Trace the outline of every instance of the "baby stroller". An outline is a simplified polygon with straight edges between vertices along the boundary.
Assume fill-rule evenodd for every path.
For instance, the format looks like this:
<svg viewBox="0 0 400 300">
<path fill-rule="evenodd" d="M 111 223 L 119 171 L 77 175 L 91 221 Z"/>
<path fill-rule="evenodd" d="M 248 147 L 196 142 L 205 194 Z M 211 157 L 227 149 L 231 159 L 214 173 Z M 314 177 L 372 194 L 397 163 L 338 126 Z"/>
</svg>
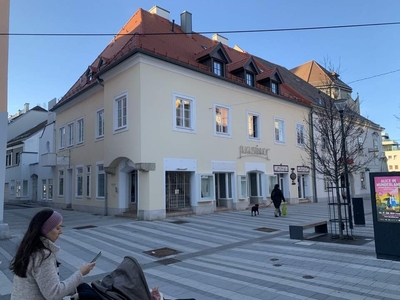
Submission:
<svg viewBox="0 0 400 300">
<path fill-rule="evenodd" d="M 117 268 L 109 274 L 104 277 L 101 281 L 99 280 L 92 282 L 91 286 L 101 299 L 106 300 L 151 300 L 151 294 L 141 266 L 136 259 L 127 255 Z M 182 300 L 196 300 L 191 298 L 189 299 L 179 299 Z M 162 299 L 166 300 L 168 299 L 161 298 Z"/>
</svg>

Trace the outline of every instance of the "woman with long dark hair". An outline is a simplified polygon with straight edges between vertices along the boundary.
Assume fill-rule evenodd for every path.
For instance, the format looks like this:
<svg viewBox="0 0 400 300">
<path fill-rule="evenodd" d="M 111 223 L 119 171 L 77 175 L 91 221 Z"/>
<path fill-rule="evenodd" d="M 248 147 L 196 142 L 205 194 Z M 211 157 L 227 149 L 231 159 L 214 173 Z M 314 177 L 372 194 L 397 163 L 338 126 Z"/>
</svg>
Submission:
<svg viewBox="0 0 400 300">
<path fill-rule="evenodd" d="M 11 300 L 20 300 L 25 299 L 40 300 L 45 299 L 60 300 L 66 296 L 74 294 L 78 286 L 83 283 L 83 276 L 89 273 L 96 264 L 92 263 L 85 264 L 77 271 L 66 280 L 60 281 L 58 274 L 58 263 L 56 259 L 56 255 L 60 248 L 54 244 L 62 232 L 62 218 L 61 214 L 51 209 L 44 209 L 36 214 L 32 219 L 26 232 L 11 263 L 10 268 L 14 274 L 13 289 L 11 296 Z"/>
</svg>

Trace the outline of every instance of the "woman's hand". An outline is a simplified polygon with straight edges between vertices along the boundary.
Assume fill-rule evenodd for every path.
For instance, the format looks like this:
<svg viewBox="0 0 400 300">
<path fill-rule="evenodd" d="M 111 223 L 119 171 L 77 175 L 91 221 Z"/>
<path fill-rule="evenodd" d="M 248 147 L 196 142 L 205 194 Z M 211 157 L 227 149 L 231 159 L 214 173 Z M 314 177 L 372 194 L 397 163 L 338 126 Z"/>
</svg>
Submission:
<svg viewBox="0 0 400 300">
<path fill-rule="evenodd" d="M 158 287 L 153 287 L 151 291 L 151 300 L 161 300 L 161 297 Z"/>
<path fill-rule="evenodd" d="M 79 268 L 80 271 L 83 276 L 87 275 L 94 267 L 96 263 L 94 261 L 93 263 L 89 263 L 85 264 Z"/>
</svg>

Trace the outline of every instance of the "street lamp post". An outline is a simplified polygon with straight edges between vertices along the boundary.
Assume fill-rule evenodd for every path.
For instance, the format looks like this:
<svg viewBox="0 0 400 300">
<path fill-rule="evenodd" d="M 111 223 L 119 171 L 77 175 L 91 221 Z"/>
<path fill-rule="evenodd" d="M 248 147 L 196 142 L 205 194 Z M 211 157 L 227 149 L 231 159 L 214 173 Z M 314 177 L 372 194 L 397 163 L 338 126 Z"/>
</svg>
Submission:
<svg viewBox="0 0 400 300">
<path fill-rule="evenodd" d="M 346 140 L 344 128 L 344 108 L 345 110 L 347 104 L 347 100 L 345 99 L 338 99 L 340 100 L 335 100 L 335 105 L 338 111 L 339 111 L 341 123 L 342 143 L 343 158 L 344 164 L 344 172 L 346 191 L 346 195 L 348 207 L 348 214 L 349 226 L 351 230 L 353 229 L 352 214 L 350 196 L 349 181 L 348 170 L 348 166 L 346 150 Z"/>
</svg>

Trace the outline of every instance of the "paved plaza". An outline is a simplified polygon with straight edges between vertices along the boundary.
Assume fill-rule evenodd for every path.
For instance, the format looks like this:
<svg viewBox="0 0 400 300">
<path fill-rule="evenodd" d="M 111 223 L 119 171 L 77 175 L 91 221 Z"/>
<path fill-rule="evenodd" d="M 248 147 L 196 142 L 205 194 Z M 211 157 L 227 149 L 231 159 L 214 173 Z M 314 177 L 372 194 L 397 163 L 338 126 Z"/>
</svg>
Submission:
<svg viewBox="0 0 400 300">
<path fill-rule="evenodd" d="M 174 217 L 158 221 L 139 221 L 125 218 L 107 217 L 66 210 L 60 211 L 64 217 L 64 233 L 57 242 L 61 249 L 59 259 L 61 263 L 60 276 L 65 279 L 83 263 L 90 261 L 101 249 L 102 255 L 93 271 L 86 278 L 87 283 L 101 278 L 116 267 L 126 255 L 133 256 L 141 263 L 150 287 L 157 286 L 170 298 L 221 299 L 249 300 L 254 299 L 400 299 L 400 263 L 376 259 L 374 246 L 371 207 L 369 201 L 364 201 L 366 225 L 354 227 L 353 235 L 365 238 L 365 243 L 344 242 L 340 243 L 289 239 L 289 225 L 330 219 L 327 204 L 315 203 L 288 206 L 289 216 L 274 219 L 272 207 L 260 209 L 260 215 L 252 218 L 249 211 L 227 211 L 207 215 Z M 12 239 L 0 241 L 0 300 L 9 299 L 12 283 L 12 275 L 8 268 L 10 261 L 31 217 L 41 208 L 18 207 L 6 206 L 4 220 L 9 225 Z M 161 248 L 172 248 L 180 253 L 160 258 L 144 253 Z"/>
</svg>

